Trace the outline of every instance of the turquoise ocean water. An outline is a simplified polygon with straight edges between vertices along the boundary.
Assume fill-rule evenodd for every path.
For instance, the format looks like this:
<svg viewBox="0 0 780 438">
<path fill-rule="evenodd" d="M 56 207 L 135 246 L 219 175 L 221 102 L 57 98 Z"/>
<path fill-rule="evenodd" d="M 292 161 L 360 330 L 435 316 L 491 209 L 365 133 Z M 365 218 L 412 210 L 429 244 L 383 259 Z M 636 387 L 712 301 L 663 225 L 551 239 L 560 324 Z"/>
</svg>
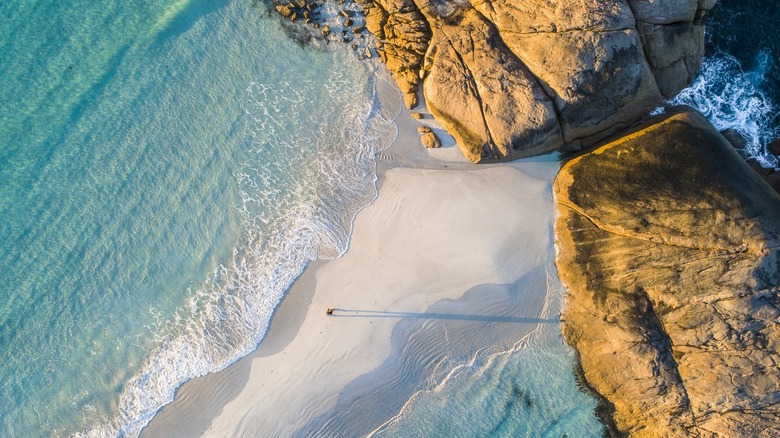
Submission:
<svg viewBox="0 0 780 438">
<path fill-rule="evenodd" d="M 353 213 L 375 197 L 374 153 L 394 139 L 395 126 L 372 106 L 374 79 L 370 64 L 357 62 L 349 51 L 299 46 L 282 31 L 263 5 L 247 1 L 197 0 L 158 0 L 145 2 L 24 0 L 0 3 L 0 118 L 0 436 L 134 435 L 186 379 L 221 368 L 253 349 L 280 297 L 310 258 L 336 256 L 345 250 Z"/>
</svg>

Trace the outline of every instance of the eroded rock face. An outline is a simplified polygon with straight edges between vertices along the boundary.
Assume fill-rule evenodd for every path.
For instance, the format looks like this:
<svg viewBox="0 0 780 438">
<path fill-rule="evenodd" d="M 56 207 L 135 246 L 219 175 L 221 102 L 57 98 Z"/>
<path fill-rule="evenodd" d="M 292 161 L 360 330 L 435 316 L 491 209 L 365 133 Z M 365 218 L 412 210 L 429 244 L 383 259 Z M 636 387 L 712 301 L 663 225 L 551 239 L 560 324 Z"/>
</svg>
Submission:
<svg viewBox="0 0 780 438">
<path fill-rule="evenodd" d="M 542 153 L 556 148 L 562 144 L 562 137 L 554 106 L 532 74 L 506 46 L 492 24 L 473 8 L 462 7 L 445 11 L 448 15 L 432 15 L 428 17 L 438 30 L 433 38 L 425 59 L 426 78 L 424 84 L 424 94 L 428 108 L 434 116 L 456 139 L 466 157 L 475 162 L 512 156 L 522 151 L 530 153 Z"/>
<path fill-rule="evenodd" d="M 465 155 L 474 162 L 512 159 L 548 152 L 564 145 L 591 144 L 637 121 L 651 109 L 689 84 L 698 70 L 703 53 L 703 18 L 715 0 L 530 0 L 522 2 L 507 0 L 357 0 L 366 10 L 367 27 L 377 38 L 379 52 L 394 75 L 409 107 L 417 105 L 417 92 L 422 80 L 426 102 L 434 115 L 457 140 Z"/>
<path fill-rule="evenodd" d="M 634 436 L 780 436 L 780 198 L 737 154 L 724 138 L 698 113 L 682 110 L 565 164 L 555 182 L 556 200 L 560 216 L 556 223 L 557 263 L 560 276 L 568 290 L 564 322 L 564 338 L 577 350 L 587 383 L 614 405 L 615 427 Z"/>
<path fill-rule="evenodd" d="M 366 27 L 377 39 L 377 51 L 387 66 L 393 73 L 397 83 L 404 96 L 407 107 L 411 109 L 417 106 L 417 92 L 419 88 L 420 78 L 419 72 L 432 34 L 429 25 L 413 0 L 374 1 L 370 0 L 356 0 L 364 9 L 366 16 Z"/>
</svg>

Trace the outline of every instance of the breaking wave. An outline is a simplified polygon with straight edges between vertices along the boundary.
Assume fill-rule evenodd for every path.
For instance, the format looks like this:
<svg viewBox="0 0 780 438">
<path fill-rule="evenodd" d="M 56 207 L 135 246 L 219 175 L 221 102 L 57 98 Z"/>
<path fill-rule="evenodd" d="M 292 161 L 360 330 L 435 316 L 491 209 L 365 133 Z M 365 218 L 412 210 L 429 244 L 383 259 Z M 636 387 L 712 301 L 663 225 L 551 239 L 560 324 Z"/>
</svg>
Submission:
<svg viewBox="0 0 780 438">
<path fill-rule="evenodd" d="M 312 259 L 337 257 L 346 251 L 354 217 L 359 210 L 372 202 L 376 195 L 376 154 L 390 144 L 398 134 L 393 115 L 378 103 L 377 81 L 387 81 L 375 72 L 368 75 L 368 94 L 364 83 L 334 71 L 326 83 L 322 98 L 332 103 L 332 113 L 325 115 L 312 110 L 310 96 L 294 83 L 280 84 L 253 83 L 248 88 L 243 106 L 251 127 L 251 158 L 237 177 L 241 198 L 240 213 L 243 235 L 228 262 L 217 268 L 209 282 L 192 290 L 187 304 L 154 342 L 157 346 L 145 360 L 141 371 L 123 386 L 115 417 L 82 434 L 86 436 L 137 436 L 160 408 L 173 400 L 175 389 L 192 378 L 220 370 L 254 350 L 265 334 L 273 312 L 285 293 Z"/>
<path fill-rule="evenodd" d="M 764 167 L 778 169 L 778 159 L 767 151 L 766 145 L 780 136 L 777 117 L 777 108 L 771 97 L 764 90 L 768 74 L 773 62 L 768 52 L 759 52 L 754 69 L 746 71 L 736 58 L 726 53 L 718 53 L 705 59 L 698 77 L 690 87 L 685 89 L 669 103 L 676 105 L 690 105 L 698 110 L 720 131 L 732 129 L 740 133 L 746 142 L 743 152 L 746 158 L 753 158 Z"/>
</svg>

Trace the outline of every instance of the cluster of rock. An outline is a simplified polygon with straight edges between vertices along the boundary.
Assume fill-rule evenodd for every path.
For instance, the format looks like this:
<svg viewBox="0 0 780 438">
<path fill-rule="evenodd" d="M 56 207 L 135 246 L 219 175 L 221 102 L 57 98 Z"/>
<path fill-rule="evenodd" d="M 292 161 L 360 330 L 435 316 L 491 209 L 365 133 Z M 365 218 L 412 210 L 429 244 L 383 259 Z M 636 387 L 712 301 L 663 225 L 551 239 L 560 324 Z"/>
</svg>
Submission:
<svg viewBox="0 0 780 438">
<path fill-rule="evenodd" d="M 402 93 L 407 107 L 411 110 L 418 105 L 418 93 L 424 58 L 431 39 L 432 33 L 427 20 L 417 6 L 412 0 L 390 1 L 356 0 L 364 9 L 366 16 L 366 27 L 377 38 L 376 49 L 380 57 L 391 71 Z"/>
<path fill-rule="evenodd" d="M 368 34 L 365 25 L 365 17 L 362 10 L 352 0 L 339 0 L 338 5 L 331 1 L 303 0 L 273 0 L 274 9 L 291 23 L 303 23 L 311 26 L 311 30 L 304 27 L 286 28 L 294 38 L 303 43 L 309 42 L 316 39 L 328 42 L 333 41 L 351 44 L 352 49 L 356 51 L 358 57 L 362 59 L 374 57 L 370 48 L 373 38 L 366 38 Z"/>
<path fill-rule="evenodd" d="M 421 83 L 428 110 L 455 138 L 466 156 L 475 162 L 511 159 L 548 152 L 565 146 L 576 149 L 583 143 L 591 144 L 635 122 L 690 83 L 699 68 L 703 53 L 703 18 L 716 0 L 531 0 L 520 2 L 505 0 L 356 0 L 365 10 L 367 28 L 377 39 L 377 51 L 394 75 L 409 108 L 415 108 Z"/>
<path fill-rule="evenodd" d="M 447 131 L 454 136 L 463 153 L 473 162 L 504 160 L 539 154 L 564 147 L 575 150 L 596 142 L 632 124 L 690 83 L 702 62 L 704 37 L 703 18 L 717 0 L 530 0 L 522 2 L 507 0 L 355 0 L 362 9 L 361 16 L 345 15 L 338 31 L 342 40 L 349 42 L 366 28 L 375 36 L 376 51 L 394 76 L 409 109 L 416 107 L 421 85 L 428 109 Z M 301 19 L 318 27 L 322 24 L 314 16 L 318 5 L 308 0 L 293 0 L 288 3 L 277 3 L 277 10 L 292 20 Z M 323 35 L 335 34 L 331 24 L 320 27 Z M 353 44 L 365 56 L 372 56 L 369 49 Z"/>
<path fill-rule="evenodd" d="M 306 2 L 302 0 L 297 0 L 299 1 L 276 4 L 275 9 L 283 16 L 294 22 L 300 18 L 301 18 L 308 24 L 313 22 L 313 17 L 316 17 L 316 10 L 319 5 L 315 2 Z"/>
<path fill-rule="evenodd" d="M 555 182 L 556 202 L 560 215 L 555 227 L 558 273 L 568 289 L 564 317 L 564 338 L 577 350 L 585 380 L 611 405 L 616 430 L 635 436 L 780 436 L 780 197 L 738 155 L 728 142 L 698 113 L 682 110 L 660 118 L 564 165 Z"/>
</svg>

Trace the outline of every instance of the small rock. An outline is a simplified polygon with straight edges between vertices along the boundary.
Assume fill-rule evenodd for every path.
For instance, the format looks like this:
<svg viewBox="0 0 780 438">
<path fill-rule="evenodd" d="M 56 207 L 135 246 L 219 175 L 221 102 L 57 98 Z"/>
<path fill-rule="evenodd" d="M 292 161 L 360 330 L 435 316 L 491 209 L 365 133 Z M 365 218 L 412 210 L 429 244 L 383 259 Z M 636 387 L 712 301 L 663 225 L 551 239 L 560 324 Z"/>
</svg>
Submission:
<svg viewBox="0 0 780 438">
<path fill-rule="evenodd" d="M 322 35 L 324 36 L 328 36 L 330 33 L 330 29 L 328 25 L 324 25 L 321 30 Z"/>
<path fill-rule="evenodd" d="M 283 5 L 277 5 L 275 8 L 281 15 L 287 18 L 289 18 L 294 15 L 294 11 L 289 6 Z"/>
<path fill-rule="evenodd" d="M 366 30 L 365 26 L 358 26 L 353 29 L 353 33 L 358 34 L 363 32 Z"/>
<path fill-rule="evenodd" d="M 573 153 L 581 151 L 583 148 L 582 142 L 579 138 L 575 140 L 564 144 L 559 150 L 563 153 Z"/>
<path fill-rule="evenodd" d="M 343 24 L 345 27 L 349 27 L 353 24 L 353 20 L 350 18 L 346 18 L 343 23 Z"/>
<path fill-rule="evenodd" d="M 414 112 L 409 115 L 414 119 L 420 120 L 423 119 L 423 115 L 421 113 L 417 112 Z"/>
<path fill-rule="evenodd" d="M 776 171 L 764 177 L 765 181 L 777 192 L 780 194 L 780 171 Z"/>
<path fill-rule="evenodd" d="M 414 109 L 418 104 L 418 97 L 416 93 L 408 93 L 404 95 L 404 101 L 407 108 L 408 109 Z M 382 55 L 380 52 L 380 56 Z"/>
<path fill-rule="evenodd" d="M 767 148 L 768 152 L 776 156 L 780 156 L 780 138 L 774 140 L 767 144 Z"/>
<path fill-rule="evenodd" d="M 747 141 L 743 135 L 738 131 L 732 128 L 729 128 L 719 132 L 721 135 L 728 140 L 728 142 L 736 149 L 742 151 L 747 143 Z"/>
<path fill-rule="evenodd" d="M 371 48 L 366 47 L 365 50 L 365 56 L 368 58 L 372 58 L 372 53 L 370 49 Z"/>
<path fill-rule="evenodd" d="M 752 158 L 748 158 L 746 161 L 754 171 L 764 178 L 773 173 L 773 169 L 764 168 L 756 159 Z"/>
<path fill-rule="evenodd" d="M 422 143 L 427 149 L 434 148 L 441 148 L 441 142 L 434 132 L 426 132 L 421 138 Z"/>
<path fill-rule="evenodd" d="M 424 134 L 432 132 L 432 129 L 429 127 L 425 125 L 424 125 L 417 127 L 417 132 L 420 134 Z"/>
</svg>

